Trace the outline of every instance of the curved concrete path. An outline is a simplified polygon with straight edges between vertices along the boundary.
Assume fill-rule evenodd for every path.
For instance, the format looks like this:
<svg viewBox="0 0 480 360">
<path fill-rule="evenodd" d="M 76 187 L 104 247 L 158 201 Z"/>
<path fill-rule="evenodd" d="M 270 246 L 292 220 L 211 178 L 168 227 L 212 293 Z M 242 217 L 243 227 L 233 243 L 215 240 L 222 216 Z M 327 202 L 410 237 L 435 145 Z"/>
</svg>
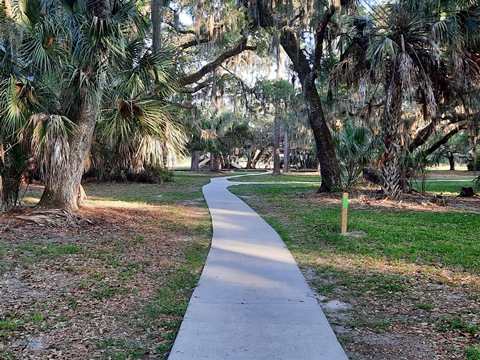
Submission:
<svg viewBox="0 0 480 360">
<path fill-rule="evenodd" d="M 214 178 L 203 190 L 212 217 L 213 227 L 212 246 L 198 285 L 193 294 L 179 332 L 168 360 L 238 359 L 259 360 L 348 360 L 307 283 L 292 256 L 279 236 L 266 222 L 241 200 L 227 190 L 227 186 L 238 185 L 223 178 Z"/>
</svg>

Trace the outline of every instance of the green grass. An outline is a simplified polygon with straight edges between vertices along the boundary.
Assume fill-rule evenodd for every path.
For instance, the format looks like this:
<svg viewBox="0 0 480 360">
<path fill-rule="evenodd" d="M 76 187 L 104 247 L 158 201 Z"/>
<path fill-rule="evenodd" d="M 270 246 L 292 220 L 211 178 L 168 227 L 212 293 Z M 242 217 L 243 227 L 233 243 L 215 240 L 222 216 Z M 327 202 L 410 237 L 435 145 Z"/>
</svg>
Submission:
<svg viewBox="0 0 480 360">
<path fill-rule="evenodd" d="M 470 348 L 465 351 L 465 354 L 466 360 L 480 360 L 480 348 Z"/>
<path fill-rule="evenodd" d="M 349 210 L 349 231 L 362 231 L 367 235 L 360 238 L 340 236 L 340 223 L 341 203 L 340 194 L 337 206 L 318 203 L 310 203 L 307 198 L 315 196 L 311 188 L 297 185 L 271 185 L 254 187 L 244 186 L 236 186 L 230 190 L 239 195 L 256 196 L 256 200 L 245 199 L 257 208 L 259 200 L 264 203 L 259 213 L 274 211 L 273 215 L 264 215 L 295 253 L 327 251 L 338 254 L 368 257 L 374 259 L 387 259 L 391 261 L 402 261 L 423 264 L 442 264 L 449 267 L 460 268 L 475 272 L 480 272 L 480 242 L 478 242 L 478 224 L 480 220 L 480 214 L 464 212 L 407 212 L 376 210 L 358 210 L 351 206 Z"/>
<path fill-rule="evenodd" d="M 446 195 L 458 195 L 460 192 L 462 187 L 475 187 L 475 183 L 471 180 L 452 181 L 440 180 L 427 180 L 426 183 L 425 189 L 427 192 L 438 193 L 442 193 Z M 420 192 L 421 188 L 421 184 L 418 182 L 414 184 L 414 189 Z"/>
<path fill-rule="evenodd" d="M 389 332 L 400 324 L 411 324 L 414 328 L 420 317 L 431 325 L 432 333 L 446 332 L 445 337 L 456 337 L 459 332 L 470 334 L 472 339 L 479 334 L 478 320 L 474 312 L 460 316 L 443 317 L 439 311 L 445 304 L 441 298 L 432 297 L 430 291 L 422 292 L 430 284 L 444 283 L 446 287 L 452 285 L 464 289 L 473 301 L 478 298 L 478 284 L 471 282 L 463 286 L 463 281 L 480 274 L 480 242 L 478 241 L 480 214 L 462 211 L 414 211 L 397 208 L 386 209 L 383 204 L 372 200 L 372 206 L 359 208 L 353 202 L 349 208 L 348 231 L 363 234 L 359 237 L 340 235 L 341 209 L 341 194 L 325 197 L 316 194 L 317 184 L 269 184 L 252 186 L 244 185 L 230 187 L 231 191 L 241 197 L 277 231 L 285 242 L 301 268 L 308 270 L 310 284 L 318 294 L 324 296 L 326 302 L 334 298 L 353 306 L 344 320 L 333 315 L 331 320 L 347 329 L 356 328 L 360 331 Z M 458 193 L 468 182 L 442 182 L 430 182 L 429 191 Z M 480 353 L 473 340 L 466 338 L 469 345 L 465 355 L 468 360 L 477 359 Z M 340 337 L 348 349 L 356 334 L 348 332 Z"/>
<path fill-rule="evenodd" d="M 434 303 L 426 302 L 418 302 L 416 305 L 417 308 L 422 310 L 431 311 L 433 310 L 435 306 Z"/>
<path fill-rule="evenodd" d="M 474 336 L 478 333 L 480 326 L 472 324 L 468 321 L 460 317 L 456 316 L 446 317 L 448 316 L 443 316 L 435 321 L 435 325 L 438 330 L 444 332 L 455 330 L 459 330 L 463 333 L 468 333 Z"/>
<path fill-rule="evenodd" d="M 179 202 L 192 201 L 204 202 L 201 187 L 209 183 L 210 178 L 218 175 L 208 173 L 204 174 L 195 174 L 176 172 L 173 178 L 174 181 L 160 184 L 143 184 L 117 183 L 113 184 L 109 183 L 102 183 L 86 184 L 84 187 L 88 197 L 87 203 L 94 201 L 135 202 L 155 205 L 160 204 L 169 204 L 173 205 Z"/>
<path fill-rule="evenodd" d="M 38 256 L 45 255 L 43 256 L 53 257 L 65 255 L 77 254 L 83 252 L 80 246 L 74 245 L 68 244 L 70 245 L 59 245 L 49 244 L 45 245 L 41 244 L 26 244 L 19 246 L 19 250 L 26 251 L 24 252 L 29 252 L 34 255 Z"/>
<path fill-rule="evenodd" d="M 163 319 L 154 327 L 163 329 L 161 336 L 162 340 L 158 347 L 161 359 L 166 359 L 170 350 L 179 328 L 180 324 L 178 317 L 182 317 L 186 310 L 190 299 L 191 294 L 197 284 L 200 274 L 200 270 L 204 264 L 208 249 L 204 243 L 195 243 L 185 252 L 183 261 L 169 273 L 166 277 L 164 286 L 158 288 L 155 298 L 144 304 L 142 309 L 137 316 L 142 321 L 138 324 L 141 328 L 148 329 L 160 319 Z"/>
<path fill-rule="evenodd" d="M 96 348 L 102 350 L 102 355 L 99 359 L 112 360 L 131 360 L 140 359 L 147 355 L 147 351 L 139 344 L 134 341 L 130 341 L 123 339 L 109 337 L 104 339 L 98 340 L 95 343 Z"/>
<path fill-rule="evenodd" d="M 153 356 L 157 359 L 166 359 L 175 338 L 192 292 L 198 281 L 209 247 L 212 233 L 211 222 L 201 188 L 216 174 L 194 174 L 179 172 L 174 176 L 174 182 L 158 184 L 108 183 L 90 183 L 84 185 L 87 195 L 87 206 L 103 208 L 107 216 L 125 218 L 125 228 L 118 219 L 113 227 L 97 231 L 97 222 L 90 228 L 57 230 L 70 234 L 61 238 L 61 242 L 52 243 L 42 238 L 24 238 L 20 243 L 5 244 L 0 240 L 0 275 L 20 266 L 22 272 L 61 270 L 66 290 L 59 289 L 52 295 L 47 288 L 48 304 L 42 296 L 33 299 L 35 303 L 22 305 L 21 313 L 8 303 L 0 317 L 0 342 L 30 335 L 30 331 L 36 332 L 45 330 L 45 336 L 50 336 L 49 331 L 51 327 L 65 326 L 66 338 L 73 325 L 85 326 L 91 322 L 101 309 L 112 301 L 130 305 L 129 313 L 118 313 L 115 306 L 109 306 L 105 313 L 116 320 L 111 332 L 103 328 L 103 335 L 96 335 L 96 347 L 89 350 L 88 357 L 104 359 L 138 359 Z M 28 199 L 23 199 L 23 204 L 34 205 L 39 198 L 41 191 L 40 187 L 32 187 L 25 192 Z M 38 313 L 24 309 L 35 304 L 46 305 L 46 310 Z M 23 350 L 12 347 L 10 353 L 1 353 L 19 359 Z M 77 316 L 68 317 L 61 309 L 74 309 Z M 128 338 L 119 335 L 115 331 L 119 327 L 128 331 Z M 150 252 L 149 245 L 163 250 Z"/>
<path fill-rule="evenodd" d="M 321 295 L 326 296 L 330 295 L 333 291 L 339 287 L 344 287 L 348 288 L 350 292 L 356 296 L 361 296 L 370 293 L 382 297 L 391 297 L 396 295 L 403 296 L 402 293 L 408 290 L 410 286 L 407 280 L 401 276 L 378 272 L 374 273 L 361 272 L 355 273 L 333 267 L 329 265 L 317 265 L 316 269 L 316 273 L 323 281 L 314 280 L 313 285 L 316 291 Z"/>
<path fill-rule="evenodd" d="M 282 174 L 278 176 L 273 176 L 269 173 L 263 173 L 255 175 L 249 175 L 233 178 L 229 181 L 242 182 L 311 182 L 320 185 L 320 175 L 317 173 L 296 173 Z"/>
</svg>

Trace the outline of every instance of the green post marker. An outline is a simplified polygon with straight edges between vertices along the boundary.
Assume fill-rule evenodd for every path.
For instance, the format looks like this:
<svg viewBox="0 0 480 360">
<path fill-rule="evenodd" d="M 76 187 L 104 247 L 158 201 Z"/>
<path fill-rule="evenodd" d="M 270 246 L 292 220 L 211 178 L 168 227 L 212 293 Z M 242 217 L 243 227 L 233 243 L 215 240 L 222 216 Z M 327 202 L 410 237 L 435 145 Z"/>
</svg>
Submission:
<svg viewBox="0 0 480 360">
<path fill-rule="evenodd" d="M 341 226 L 341 234 L 345 234 L 347 232 L 347 228 L 348 208 L 348 193 L 343 193 L 342 198 L 342 207 Z"/>
</svg>

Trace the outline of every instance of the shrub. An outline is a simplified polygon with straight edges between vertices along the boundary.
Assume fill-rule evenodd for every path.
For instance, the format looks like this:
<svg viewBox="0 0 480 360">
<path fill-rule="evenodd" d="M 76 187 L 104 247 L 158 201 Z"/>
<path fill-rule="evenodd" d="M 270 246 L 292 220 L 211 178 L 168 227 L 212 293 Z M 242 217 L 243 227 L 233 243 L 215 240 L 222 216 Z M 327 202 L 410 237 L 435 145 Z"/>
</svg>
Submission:
<svg viewBox="0 0 480 360">
<path fill-rule="evenodd" d="M 83 178 L 94 178 L 98 181 L 115 181 L 119 182 L 128 181 L 143 183 L 161 183 L 173 181 L 174 172 L 166 168 L 158 168 L 151 166 L 145 166 L 143 170 L 136 172 L 117 166 L 110 168 L 92 169 L 85 174 Z"/>
<path fill-rule="evenodd" d="M 127 180 L 144 183 L 161 183 L 173 181 L 173 171 L 166 168 L 157 168 L 150 166 L 145 166 L 145 169 L 137 173 L 127 172 Z"/>
</svg>

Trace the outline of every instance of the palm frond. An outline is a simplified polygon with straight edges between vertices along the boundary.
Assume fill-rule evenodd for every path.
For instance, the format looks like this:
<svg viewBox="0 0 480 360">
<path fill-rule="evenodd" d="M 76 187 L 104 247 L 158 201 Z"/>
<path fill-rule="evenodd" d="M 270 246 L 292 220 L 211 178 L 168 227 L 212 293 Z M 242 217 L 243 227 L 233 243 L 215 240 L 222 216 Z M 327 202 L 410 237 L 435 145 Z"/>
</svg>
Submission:
<svg viewBox="0 0 480 360">
<path fill-rule="evenodd" d="M 404 99 L 410 100 L 416 89 L 415 77 L 415 69 L 414 62 L 410 56 L 406 52 L 401 52 L 398 57 L 398 70 L 402 88 L 402 92 Z"/>
<path fill-rule="evenodd" d="M 21 80 L 12 76 L 9 78 L 4 80 L 0 85 L 0 89 L 1 93 L 0 98 L 1 109 L 0 113 L 1 131 L 2 135 L 6 137 L 11 137 L 18 133 L 25 125 L 26 121 L 36 102 L 36 97 L 35 90 L 27 80 Z"/>
<path fill-rule="evenodd" d="M 32 142 L 32 147 L 37 159 L 40 169 L 41 176 L 47 184 L 59 176 L 60 173 L 64 171 L 68 164 L 69 158 L 69 144 L 68 140 L 69 134 L 75 125 L 72 121 L 65 117 L 57 115 L 50 115 L 38 114 L 30 118 L 30 125 L 33 129 Z"/>
<path fill-rule="evenodd" d="M 136 39 L 127 47 L 129 60 L 123 64 L 124 70 L 115 81 L 115 90 L 133 97 L 145 92 L 154 91 L 159 97 L 164 98 L 175 91 L 175 84 L 172 59 L 171 54 L 167 49 L 159 52 L 142 52 L 141 44 L 142 39 Z"/>
<path fill-rule="evenodd" d="M 128 162 L 132 162 L 134 158 L 143 162 L 147 162 L 153 165 L 161 165 L 165 154 L 169 146 L 174 149 L 176 153 L 183 151 L 184 147 L 186 143 L 185 132 L 182 126 L 173 120 L 170 109 L 157 100 L 145 99 L 137 101 L 124 99 L 119 99 L 115 110 L 106 115 L 100 124 L 100 130 L 104 142 L 117 149 L 116 151 L 120 159 L 127 158 Z"/>
<path fill-rule="evenodd" d="M 43 17 L 34 27 L 29 33 L 29 37 L 24 40 L 22 48 L 22 56 L 29 61 L 29 65 L 31 66 L 33 71 L 43 73 L 49 73 L 53 71 L 53 68 L 59 66 L 59 57 L 65 50 L 61 48 L 65 41 L 65 35 L 62 27 L 59 27 L 54 18 L 48 17 Z"/>
<path fill-rule="evenodd" d="M 387 33 L 373 38 L 370 42 L 366 52 L 366 59 L 371 62 L 371 68 L 382 68 L 382 63 L 386 61 L 392 61 L 396 58 L 398 53 L 400 49 L 399 45 L 390 38 Z"/>
<path fill-rule="evenodd" d="M 145 19 L 140 13 L 137 8 L 134 1 L 130 1 L 112 0 L 112 15 L 113 21 L 121 26 L 123 30 L 127 30 L 132 33 L 135 30 L 135 34 L 142 36 L 147 33 L 149 28 L 148 24 Z"/>
</svg>

